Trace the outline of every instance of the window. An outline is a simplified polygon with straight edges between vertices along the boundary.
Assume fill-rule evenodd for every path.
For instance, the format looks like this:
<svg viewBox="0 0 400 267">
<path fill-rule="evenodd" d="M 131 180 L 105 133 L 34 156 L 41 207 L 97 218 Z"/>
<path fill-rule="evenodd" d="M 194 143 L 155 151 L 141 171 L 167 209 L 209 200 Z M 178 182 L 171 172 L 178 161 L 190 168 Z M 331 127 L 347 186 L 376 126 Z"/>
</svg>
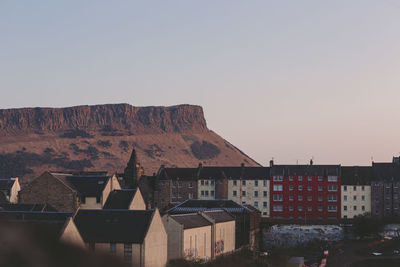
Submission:
<svg viewBox="0 0 400 267">
<path fill-rule="evenodd" d="M 267 212 L 263 212 L 262 214 L 263 216 L 267 216 Z"/>
<path fill-rule="evenodd" d="M 237 186 L 237 181 L 235 179 L 233 182 L 233 186 Z"/>
<path fill-rule="evenodd" d="M 347 195 L 345 195 L 343 197 L 345 202 L 346 200 L 347 202 Z"/>
<path fill-rule="evenodd" d="M 318 187 L 318 191 L 322 191 L 323 189 L 323 188 L 320 184 Z"/>
<path fill-rule="evenodd" d="M 214 190 L 211 190 L 210 192 L 211 196 L 214 196 L 215 193 Z"/>
<path fill-rule="evenodd" d="M 214 185 L 214 180 L 211 180 L 210 183 L 212 185 Z"/>
<path fill-rule="evenodd" d="M 273 196 L 273 200 L 276 201 L 283 201 L 283 195 L 279 194 L 274 194 Z"/>
<path fill-rule="evenodd" d="M 201 191 L 201 196 L 202 196 L 206 195 L 204 194 L 204 190 Z"/>
<path fill-rule="evenodd" d="M 323 211 L 323 207 L 322 206 L 318 206 L 318 211 L 322 212 Z"/>
<path fill-rule="evenodd" d="M 357 206 L 355 206 L 353 208 L 355 212 L 357 210 Z"/>
<path fill-rule="evenodd" d="M 308 187 L 308 191 L 312 191 L 312 186 L 310 184 Z"/>
<path fill-rule="evenodd" d="M 246 191 L 242 191 L 242 196 L 246 196 Z"/>
<path fill-rule="evenodd" d="M 204 186 L 204 180 L 201 180 L 201 185 Z"/>
<path fill-rule="evenodd" d="M 193 199 L 193 193 L 189 193 L 188 196 L 189 199 Z"/>
<path fill-rule="evenodd" d="M 178 198 L 182 198 L 182 195 L 179 191 L 178 194 Z M 209 192 L 207 191 L 206 191 L 207 193 Z"/>
<path fill-rule="evenodd" d="M 293 211 L 293 209 L 294 211 L 293 206 L 289 206 L 289 211 Z"/>
<path fill-rule="evenodd" d="M 365 186 L 362 186 L 361 189 L 363 191 L 365 191 Z"/>
<path fill-rule="evenodd" d="M 178 182 L 178 188 L 182 188 L 182 182 Z"/>
<path fill-rule="evenodd" d="M 289 181 L 293 181 L 293 176 L 289 176 Z"/>
<path fill-rule="evenodd" d="M 303 189 L 302 185 L 299 185 L 298 188 L 299 191 L 302 191 Z"/>
<path fill-rule="evenodd" d="M 283 176 L 273 176 L 273 181 L 283 181 Z"/>
<path fill-rule="evenodd" d="M 308 176 L 308 181 L 312 181 L 312 176 Z"/>
<path fill-rule="evenodd" d="M 356 201 L 357 200 L 357 196 L 353 196 L 353 200 Z"/>
<path fill-rule="evenodd" d="M 209 181 L 207 180 L 205 180 L 205 185 L 208 186 L 209 185 Z"/>
<path fill-rule="evenodd" d="M 353 186 L 353 191 L 357 191 L 357 187 L 355 186 Z"/>
<path fill-rule="evenodd" d="M 298 201 L 302 201 L 303 199 L 303 198 L 300 194 L 298 197 Z"/>
<path fill-rule="evenodd" d="M 258 187 L 258 180 L 255 180 L 254 182 L 254 186 Z"/>
<path fill-rule="evenodd" d="M 258 197 L 258 191 L 254 191 L 254 197 Z"/>
<path fill-rule="evenodd" d="M 263 196 L 266 197 L 267 197 L 267 191 L 263 191 Z"/>
<path fill-rule="evenodd" d="M 336 212 L 337 210 L 337 206 L 328 206 L 328 212 Z"/>
<path fill-rule="evenodd" d="M 293 201 L 293 195 L 290 195 L 289 197 L 289 201 Z"/>
<path fill-rule="evenodd" d="M 263 180 L 263 185 L 265 188 L 268 184 L 268 180 Z"/>
<path fill-rule="evenodd" d="M 344 191 L 347 191 L 347 186 L 343 186 Z"/>
<path fill-rule="evenodd" d="M 205 196 L 208 196 L 209 195 L 209 191 L 207 189 L 205 192 Z"/>
<path fill-rule="evenodd" d="M 258 208 L 258 201 L 255 201 L 254 203 L 254 207 Z"/>
<path fill-rule="evenodd" d="M 312 201 L 312 196 L 309 196 L 307 197 L 308 201 Z"/>
<path fill-rule="evenodd" d="M 298 211 L 302 211 L 303 210 L 302 206 L 298 206 Z"/>
<path fill-rule="evenodd" d="M 100 203 L 101 202 L 101 198 L 102 197 L 98 196 L 96 198 L 96 203 Z"/>
<path fill-rule="evenodd" d="M 281 185 L 274 185 L 273 187 L 274 191 L 283 191 L 283 186 Z"/>
<path fill-rule="evenodd" d="M 310 211 L 312 211 L 312 206 L 308 206 L 307 210 Z"/>
<path fill-rule="evenodd" d="M 365 206 L 362 206 L 362 211 L 365 211 Z"/>
<path fill-rule="evenodd" d="M 318 181 L 322 181 L 323 180 L 322 176 L 318 176 Z"/>
<path fill-rule="evenodd" d="M 298 176 L 298 181 L 302 181 L 303 176 L 302 178 L 302 176 Z"/>
<path fill-rule="evenodd" d="M 110 253 L 115 255 L 116 253 L 116 243 L 110 243 Z"/>
<path fill-rule="evenodd" d="M 263 207 L 266 208 L 267 208 L 267 202 L 263 202 Z"/>
<path fill-rule="evenodd" d="M 84 204 L 86 203 L 86 197 L 82 196 L 81 199 L 81 203 Z"/>
<path fill-rule="evenodd" d="M 193 183 L 191 182 L 189 182 L 189 186 L 187 187 L 192 188 L 193 188 Z"/>
<path fill-rule="evenodd" d="M 398 198 L 398 193 L 394 193 L 393 195 L 393 199 L 397 200 Z M 363 197 L 365 198 L 364 195 Z M 363 200 L 364 200 L 364 199 L 363 198 Z"/>
<path fill-rule="evenodd" d="M 242 182 L 242 186 L 246 186 L 246 180 L 243 180 Z"/>
<path fill-rule="evenodd" d="M 323 199 L 323 198 L 320 194 L 318 197 L 318 201 L 322 201 Z"/>
<path fill-rule="evenodd" d="M 173 181 L 172 183 L 172 187 L 175 188 L 176 188 L 176 181 Z"/>
<path fill-rule="evenodd" d="M 290 184 L 289 189 L 291 192 L 294 188 L 294 186 L 292 185 L 291 186 Z"/>
<path fill-rule="evenodd" d="M 336 176 L 328 176 L 328 182 L 337 182 L 338 181 L 338 177 Z"/>
<path fill-rule="evenodd" d="M 132 261 L 132 244 L 128 243 L 129 244 L 125 243 L 124 246 L 124 260 L 130 262 Z"/>
<path fill-rule="evenodd" d="M 237 196 L 237 191 L 235 189 L 233 192 L 233 196 L 237 197 L 235 196 Z"/>
<path fill-rule="evenodd" d="M 278 212 L 279 212 L 283 211 L 283 206 L 281 205 L 273 205 L 273 211 Z"/>
<path fill-rule="evenodd" d="M 347 211 L 347 206 L 345 205 L 344 207 L 343 205 L 344 211 Z"/>
<path fill-rule="evenodd" d="M 337 185 L 328 185 L 328 191 L 337 191 Z"/>
<path fill-rule="evenodd" d="M 331 202 L 336 202 L 337 200 L 337 196 L 335 195 L 328 195 L 328 201 Z"/>
</svg>

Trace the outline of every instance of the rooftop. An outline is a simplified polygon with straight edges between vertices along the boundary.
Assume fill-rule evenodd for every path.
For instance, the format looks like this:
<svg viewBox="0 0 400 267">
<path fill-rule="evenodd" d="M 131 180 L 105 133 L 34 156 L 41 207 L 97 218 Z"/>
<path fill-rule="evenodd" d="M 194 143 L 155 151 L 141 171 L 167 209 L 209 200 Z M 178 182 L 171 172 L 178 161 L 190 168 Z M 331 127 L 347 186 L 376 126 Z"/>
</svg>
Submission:
<svg viewBox="0 0 400 267">
<path fill-rule="evenodd" d="M 128 209 L 135 195 L 137 190 L 135 189 L 126 189 L 122 190 L 115 190 L 111 192 L 110 193 L 104 205 L 103 209 Z"/>
</svg>

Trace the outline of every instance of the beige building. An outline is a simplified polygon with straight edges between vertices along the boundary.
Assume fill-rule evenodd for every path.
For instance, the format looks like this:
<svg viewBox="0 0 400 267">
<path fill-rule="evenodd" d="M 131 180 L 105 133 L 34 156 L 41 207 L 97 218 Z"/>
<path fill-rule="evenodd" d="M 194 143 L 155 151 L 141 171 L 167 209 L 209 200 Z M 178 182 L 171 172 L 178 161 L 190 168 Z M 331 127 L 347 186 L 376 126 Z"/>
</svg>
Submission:
<svg viewBox="0 0 400 267">
<path fill-rule="evenodd" d="M 342 207 L 341 215 L 342 213 L 342 218 L 346 218 L 350 219 L 355 216 L 360 215 L 371 212 L 371 185 L 342 185 L 341 187 L 342 203 L 341 201 Z"/>
<path fill-rule="evenodd" d="M 18 193 L 21 189 L 18 178 L 11 178 L 9 179 L 0 179 L 0 193 L 3 193 L 5 197 L 6 200 L 10 203 L 18 203 Z"/>
<path fill-rule="evenodd" d="M 104 205 L 103 209 L 118 209 L 141 210 L 146 210 L 146 205 L 140 190 L 139 188 L 135 189 L 130 189 L 114 190 L 109 194 L 107 199 Z"/>
<path fill-rule="evenodd" d="M 89 210 L 79 209 L 74 219 L 74 221 L 86 244 L 90 250 L 94 251 L 107 252 L 120 258 L 129 264 L 136 267 L 164 267 L 167 262 L 167 235 L 160 215 L 158 210 Z"/>
<path fill-rule="evenodd" d="M 189 260 L 207 260 L 212 259 L 219 255 L 235 250 L 235 218 L 224 210 L 215 210 L 189 214 L 171 215 L 164 215 L 163 221 L 168 234 L 168 260 L 182 258 Z"/>
</svg>

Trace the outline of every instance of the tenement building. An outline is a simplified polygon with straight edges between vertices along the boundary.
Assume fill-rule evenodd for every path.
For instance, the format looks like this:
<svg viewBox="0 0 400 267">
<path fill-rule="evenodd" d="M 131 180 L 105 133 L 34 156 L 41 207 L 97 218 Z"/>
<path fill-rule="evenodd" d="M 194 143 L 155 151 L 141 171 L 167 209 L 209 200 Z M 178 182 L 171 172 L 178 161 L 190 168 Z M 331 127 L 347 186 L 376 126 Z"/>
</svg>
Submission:
<svg viewBox="0 0 400 267">
<path fill-rule="evenodd" d="M 270 186 L 271 190 L 270 197 L 270 215 L 273 219 L 288 220 L 300 220 L 304 222 L 315 221 L 319 221 L 336 220 L 341 218 L 341 196 L 340 188 L 341 184 L 340 173 L 340 165 L 313 165 L 311 160 L 310 165 L 272 165 L 270 170 L 271 174 Z"/>
<path fill-rule="evenodd" d="M 400 157 L 394 157 L 392 162 L 384 163 L 372 163 L 372 170 L 373 174 L 371 186 L 371 211 L 373 216 L 383 217 L 387 216 L 400 215 L 399 203 L 400 205 L 399 196 L 400 174 Z"/>
</svg>

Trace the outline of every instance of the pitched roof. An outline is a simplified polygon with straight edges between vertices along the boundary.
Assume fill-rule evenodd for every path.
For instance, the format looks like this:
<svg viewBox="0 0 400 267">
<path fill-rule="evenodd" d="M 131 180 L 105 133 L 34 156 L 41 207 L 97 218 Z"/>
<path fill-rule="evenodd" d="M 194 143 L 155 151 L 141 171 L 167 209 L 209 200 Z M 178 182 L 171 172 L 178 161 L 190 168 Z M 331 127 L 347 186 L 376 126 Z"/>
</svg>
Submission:
<svg viewBox="0 0 400 267">
<path fill-rule="evenodd" d="M 372 179 L 372 167 L 370 166 L 342 166 L 341 169 L 341 184 L 344 185 L 369 185 Z"/>
<path fill-rule="evenodd" d="M 15 181 L 14 179 L 0 179 L 0 190 L 5 191 L 9 191 L 12 187 L 14 185 Z"/>
<path fill-rule="evenodd" d="M 183 214 L 171 215 L 170 217 L 183 226 L 184 229 L 189 229 L 194 228 L 207 226 L 211 226 L 212 224 L 211 222 L 199 214 L 195 213 L 191 214 Z"/>
<path fill-rule="evenodd" d="M 340 172 L 340 165 L 275 165 L 270 168 L 271 175 L 282 175 L 286 177 L 292 175 L 296 176 L 297 175 L 301 175 L 308 176 L 306 175 L 315 176 L 323 176 L 325 177 L 330 175 L 339 176 Z"/>
<path fill-rule="evenodd" d="M 5 204 L 0 204 L 0 211 L 53 211 L 55 212 L 56 210 L 54 208 L 47 204 L 19 204 L 3 203 Z"/>
<path fill-rule="evenodd" d="M 59 238 L 65 226 L 67 221 L 72 215 L 72 213 L 64 212 L 52 212 L 30 211 L 0 211 L 0 221 L 5 221 L 13 223 L 19 223 L 38 228 L 45 230 L 51 234 Z"/>
<path fill-rule="evenodd" d="M 243 179 L 269 179 L 270 177 L 270 168 L 268 167 L 245 167 L 244 170 Z"/>
<path fill-rule="evenodd" d="M 225 222 L 230 221 L 234 221 L 235 219 L 234 217 L 227 212 L 223 210 L 210 210 L 208 211 L 204 211 L 204 214 L 211 218 L 217 223 Z"/>
<path fill-rule="evenodd" d="M 152 220 L 154 212 L 154 210 L 85 210 L 79 209 L 75 217 L 74 221 L 84 241 L 88 243 L 90 242 L 99 243 L 134 243 L 139 244 L 143 243 L 145 237 Z"/>
<path fill-rule="evenodd" d="M 159 177 L 161 179 L 170 179 L 174 180 L 180 178 L 178 179 L 185 180 L 190 180 L 197 179 L 197 176 L 198 168 L 162 168 L 160 172 Z"/>
<path fill-rule="evenodd" d="M 50 173 L 55 177 L 72 189 L 78 192 L 79 196 L 92 197 L 96 197 L 101 195 L 107 183 L 110 178 L 109 176 L 94 174 L 80 175 L 65 173 Z"/>
<path fill-rule="evenodd" d="M 135 189 L 125 189 L 123 190 L 113 190 L 109 195 L 104 205 L 103 209 L 128 209 L 135 195 L 137 190 Z"/>
<path fill-rule="evenodd" d="M 166 211 L 166 213 L 171 214 L 177 214 L 192 213 L 200 211 L 220 210 L 224 210 L 230 213 L 241 213 L 245 212 L 248 213 L 253 211 L 250 209 L 231 200 L 224 200 L 226 199 L 218 200 L 207 200 L 189 199 Z"/>
<path fill-rule="evenodd" d="M 397 163 L 373 163 L 372 166 L 373 176 L 373 180 L 395 180 L 399 181 L 400 179 L 400 165 Z"/>
</svg>

